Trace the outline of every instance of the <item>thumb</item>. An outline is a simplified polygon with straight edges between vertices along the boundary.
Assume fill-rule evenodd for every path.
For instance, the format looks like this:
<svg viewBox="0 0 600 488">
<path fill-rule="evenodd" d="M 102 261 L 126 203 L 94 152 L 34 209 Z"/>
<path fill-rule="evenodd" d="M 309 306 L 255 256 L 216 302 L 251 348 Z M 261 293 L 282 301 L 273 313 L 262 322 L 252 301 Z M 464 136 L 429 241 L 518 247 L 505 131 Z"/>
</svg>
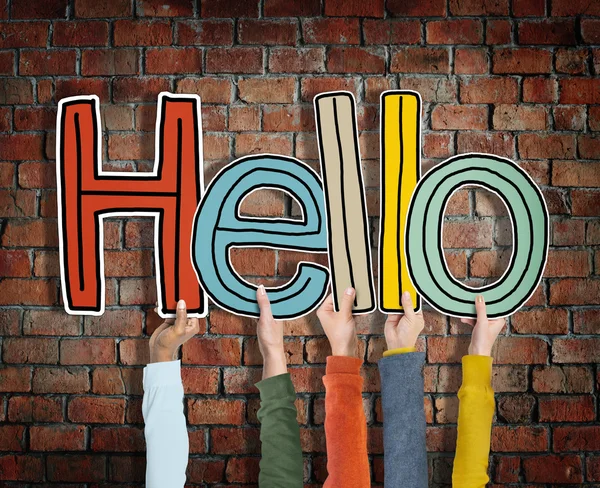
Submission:
<svg viewBox="0 0 600 488">
<path fill-rule="evenodd" d="M 268 296 L 265 289 L 264 285 L 260 285 L 257 289 L 257 301 L 260 313 L 260 319 L 272 319 L 272 315 L 270 303 Z"/>
<path fill-rule="evenodd" d="M 340 305 L 340 312 L 351 318 L 353 309 L 355 294 L 354 288 L 350 287 L 345 290 Z"/>
<path fill-rule="evenodd" d="M 175 324 L 174 325 L 175 331 L 179 334 L 185 334 L 185 329 L 187 322 L 187 317 L 186 304 L 184 300 L 179 300 L 177 304 Z"/>
<path fill-rule="evenodd" d="M 407 319 L 412 319 L 415 315 L 414 308 L 410 292 L 406 291 L 401 294 L 401 302 L 404 314 L 406 315 Z"/>
<path fill-rule="evenodd" d="M 485 301 L 483 295 L 477 295 L 475 301 L 475 305 L 477 317 L 477 324 L 481 323 L 485 323 L 487 320 L 486 308 Z"/>
</svg>

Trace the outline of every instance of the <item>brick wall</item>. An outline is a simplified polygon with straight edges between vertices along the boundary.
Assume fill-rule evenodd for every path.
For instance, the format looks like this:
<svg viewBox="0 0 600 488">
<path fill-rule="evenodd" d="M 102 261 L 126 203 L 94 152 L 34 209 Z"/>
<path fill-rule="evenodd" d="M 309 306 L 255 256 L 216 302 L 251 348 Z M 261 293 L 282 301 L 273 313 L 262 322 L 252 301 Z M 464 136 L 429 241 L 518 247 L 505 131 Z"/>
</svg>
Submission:
<svg viewBox="0 0 600 488">
<path fill-rule="evenodd" d="M 144 476 L 144 447 L 141 412 L 141 370 L 147 359 L 147 337 L 159 322 L 151 310 L 155 300 L 151 222 L 145 219 L 113 220 L 106 223 L 107 312 L 100 318 L 68 317 L 61 307 L 58 272 L 54 153 L 56 104 L 61 97 L 96 93 L 102 101 L 105 167 L 115 170 L 148 170 L 152 164 L 156 97 L 161 90 L 200 94 L 203 102 L 204 150 L 206 179 L 237 156 L 263 151 L 294 155 L 318 168 L 312 101 L 318 92 L 344 88 L 357 95 L 368 206 L 374 235 L 378 227 L 379 93 L 388 88 L 417 89 L 424 98 L 423 164 L 426 169 L 452 155 L 476 150 L 514 158 L 542 187 L 551 215 L 551 247 L 544 281 L 524 309 L 513 316 L 495 351 L 494 384 L 497 402 L 490 471 L 495 486 L 548 486 L 552 483 L 600 484 L 600 433 L 598 395 L 600 351 L 600 220 L 600 2 L 592 0 L 387 0 L 260 0 L 135 0 L 0 0 L 0 345 L 0 478 L 6 487 L 43 486 L 140 486 Z M 261 373 L 254 322 L 214 308 L 197 337 L 182 349 L 191 450 L 188 479 L 193 486 L 236 486 L 256 483 L 258 467 L 257 391 L 252 386 Z M 429 355 L 425 375 L 431 486 L 449 485 L 455 440 L 460 361 L 470 339 L 464 325 L 427 310 L 427 332 L 418 345 Z M 445 230 L 446 254 L 454 275 L 475 285 L 492 280 L 504 271 L 511 247 L 510 225 L 502 204 L 485 191 L 463 190 L 451 199 Z M 314 316 L 286 323 L 286 345 L 298 399 L 307 486 L 318 487 L 326 475 L 322 374 L 329 347 Z M 366 382 L 364 395 L 374 482 L 382 484 L 382 418 L 376 362 L 384 346 L 380 313 L 358 319 Z M 268 250 L 236 251 L 234 265 L 253 280 L 276 284 L 293 274 L 298 254 Z M 247 213 L 294 215 L 293 203 L 283 193 L 262 191 L 245 202 Z"/>
</svg>

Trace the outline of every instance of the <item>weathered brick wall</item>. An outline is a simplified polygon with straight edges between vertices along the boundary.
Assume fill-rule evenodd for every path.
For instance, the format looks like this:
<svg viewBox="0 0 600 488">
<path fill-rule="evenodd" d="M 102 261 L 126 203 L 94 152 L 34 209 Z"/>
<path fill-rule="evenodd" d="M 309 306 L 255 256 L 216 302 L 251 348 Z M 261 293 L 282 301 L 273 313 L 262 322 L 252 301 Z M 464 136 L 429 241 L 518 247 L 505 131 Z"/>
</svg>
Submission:
<svg viewBox="0 0 600 488">
<path fill-rule="evenodd" d="M 56 106 L 60 97 L 96 93 L 102 101 L 105 167 L 117 170 L 147 170 L 152 166 L 156 97 L 161 90 L 201 94 L 206 180 L 235 157 L 259 151 L 294 155 L 318 168 L 312 97 L 323 90 L 346 89 L 357 95 L 362 152 L 373 233 L 377 232 L 379 202 L 379 94 L 387 88 L 417 89 L 424 98 L 423 164 L 426 169 L 452 155 L 472 151 L 490 152 L 516 159 L 542 187 L 551 213 L 551 250 L 543 283 L 524 309 L 513 316 L 495 351 L 494 384 L 497 402 L 490 471 L 495 486 L 549 486 L 553 483 L 600 484 L 600 426 L 598 419 L 600 340 L 600 220 L 600 92 L 600 2 L 593 0 L 387 0 L 201 0 L 34 0 L 0 0 L 0 344 L 0 478 L 8 488 L 31 486 L 141 486 L 144 474 L 144 447 L 141 412 L 141 369 L 147 358 L 147 336 L 156 326 L 151 221 L 114 219 L 106 224 L 107 313 L 101 318 L 70 317 L 61 309 L 58 270 L 54 155 Z M 257 392 L 252 386 L 261 373 L 254 323 L 215 308 L 182 353 L 191 446 L 190 485 L 235 486 L 256 483 L 258 464 Z M 460 360 L 470 339 L 464 326 L 428 310 L 426 334 L 418 346 L 427 351 L 425 408 L 427 412 L 432 487 L 449 484 L 455 442 Z M 445 228 L 447 256 L 454 275 L 476 284 L 502 273 L 510 253 L 510 228 L 503 205 L 483 191 L 463 190 L 452 199 Z M 325 477 L 323 375 L 328 345 L 314 316 L 286 324 L 288 356 L 297 391 L 307 486 L 318 487 Z M 375 483 L 382 483 L 382 422 L 376 361 L 383 351 L 382 316 L 376 313 L 358 320 L 366 381 L 364 399 Z M 270 284 L 293 274 L 298 254 L 254 249 L 234 254 L 236 269 Z M 291 200 L 282 193 L 264 191 L 245 202 L 248 213 L 293 215 Z"/>
</svg>

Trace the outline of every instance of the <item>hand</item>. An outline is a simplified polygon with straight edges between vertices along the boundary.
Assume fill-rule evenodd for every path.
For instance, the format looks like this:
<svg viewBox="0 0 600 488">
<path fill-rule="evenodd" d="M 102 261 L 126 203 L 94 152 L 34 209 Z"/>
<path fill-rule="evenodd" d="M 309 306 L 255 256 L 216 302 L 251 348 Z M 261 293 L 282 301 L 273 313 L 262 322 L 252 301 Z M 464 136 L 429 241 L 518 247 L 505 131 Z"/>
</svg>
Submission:
<svg viewBox="0 0 600 488">
<path fill-rule="evenodd" d="M 177 304 L 176 319 L 166 319 L 154 332 L 151 337 L 149 342 L 150 352 L 150 363 L 172 361 L 176 359 L 176 355 L 179 347 L 189 339 L 199 332 L 199 323 L 197 318 L 187 318 L 186 304 L 184 300 L 180 300 Z"/>
<path fill-rule="evenodd" d="M 354 288 L 349 288 L 345 290 L 341 303 L 339 312 L 334 311 L 333 295 L 329 295 L 319 308 L 317 314 L 331 347 L 333 356 L 344 356 L 357 357 L 357 338 L 355 321 L 352 314 L 355 292 Z"/>
<path fill-rule="evenodd" d="M 272 314 L 269 299 L 264 286 L 260 285 L 257 290 L 257 301 L 260 312 L 260 317 L 257 326 L 257 333 L 259 349 L 263 358 L 263 380 L 278 375 L 287 373 L 287 367 L 283 339 L 283 322 L 274 320 Z"/>
<path fill-rule="evenodd" d="M 401 301 L 404 311 L 404 315 L 396 314 L 388 315 L 385 325 L 384 331 L 388 350 L 400 348 L 413 347 L 415 346 L 419 333 L 424 329 L 424 320 L 422 312 L 415 313 L 411 297 L 409 292 L 406 291 L 402 294 Z"/>
<path fill-rule="evenodd" d="M 471 340 L 468 351 L 469 355 L 491 356 L 492 348 L 496 339 L 503 328 L 506 320 L 503 318 L 488 320 L 486 313 L 486 307 L 483 295 L 477 295 L 475 302 L 477 317 L 476 321 L 472 319 L 461 318 L 461 322 L 472 325 L 474 325 Z"/>
</svg>

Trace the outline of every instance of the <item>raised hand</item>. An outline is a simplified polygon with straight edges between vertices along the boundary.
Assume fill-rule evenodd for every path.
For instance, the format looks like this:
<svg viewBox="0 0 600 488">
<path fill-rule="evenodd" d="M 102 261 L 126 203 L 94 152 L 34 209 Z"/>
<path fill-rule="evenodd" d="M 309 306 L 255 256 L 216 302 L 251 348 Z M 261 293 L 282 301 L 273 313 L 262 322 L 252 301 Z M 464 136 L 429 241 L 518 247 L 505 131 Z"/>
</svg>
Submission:
<svg viewBox="0 0 600 488">
<path fill-rule="evenodd" d="M 333 296 L 329 295 L 317 311 L 317 315 L 331 346 L 333 356 L 346 356 L 357 357 L 357 337 L 355 321 L 352 314 L 355 292 L 354 288 L 349 288 L 345 290 L 340 306 L 340 311 L 336 313 L 334 309 Z"/>
<path fill-rule="evenodd" d="M 287 373 L 287 367 L 284 349 L 283 334 L 283 322 L 275 320 L 272 315 L 269 299 L 264 286 L 260 285 L 257 290 L 257 300 L 260 312 L 260 315 L 257 326 L 257 333 L 259 349 L 263 358 L 263 380 L 277 375 Z"/>
<path fill-rule="evenodd" d="M 477 320 L 462 318 L 461 322 L 474 326 L 468 352 L 472 355 L 491 356 L 492 348 L 498 336 L 505 324 L 505 318 L 491 319 L 487 318 L 485 301 L 483 295 L 478 295 L 475 300 L 475 304 L 477 316 Z"/>
<path fill-rule="evenodd" d="M 415 313 L 411 297 L 409 292 L 405 291 L 402 295 L 401 302 L 404 310 L 404 314 L 389 314 L 385 324 L 384 331 L 388 350 L 400 348 L 414 347 L 418 337 L 424 326 L 424 320 L 422 312 Z"/>
<path fill-rule="evenodd" d="M 149 342 L 150 352 L 150 363 L 172 361 L 176 359 L 178 348 L 184 343 L 199 332 L 199 323 L 197 318 L 187 318 L 186 304 L 184 300 L 180 300 L 177 304 L 176 318 L 166 319 L 154 332 L 151 337 Z"/>
</svg>

